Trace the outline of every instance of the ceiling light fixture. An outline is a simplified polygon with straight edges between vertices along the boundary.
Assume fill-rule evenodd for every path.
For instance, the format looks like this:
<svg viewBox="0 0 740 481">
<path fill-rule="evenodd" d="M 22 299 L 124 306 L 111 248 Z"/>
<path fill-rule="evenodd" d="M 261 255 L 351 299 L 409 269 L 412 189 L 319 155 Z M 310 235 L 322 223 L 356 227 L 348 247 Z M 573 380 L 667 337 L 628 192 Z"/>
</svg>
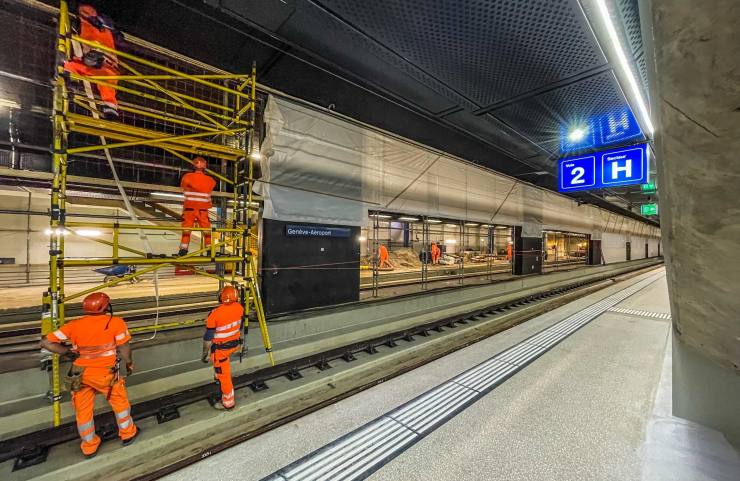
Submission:
<svg viewBox="0 0 740 481">
<path fill-rule="evenodd" d="M 456 240 L 454 239 L 447 239 L 446 238 L 445 243 L 450 244 L 456 244 Z"/>
<path fill-rule="evenodd" d="M 428 223 L 433 223 L 437 224 L 443 222 L 440 220 L 433 219 L 429 219 L 425 221 Z"/>
<path fill-rule="evenodd" d="M 653 126 L 636 80 L 631 71 L 628 60 L 624 53 L 614 26 L 607 6 L 604 0 L 596 0 L 600 12 L 606 27 L 608 34 L 617 54 L 621 67 L 629 82 L 631 88 L 637 100 L 638 105 L 647 128 L 652 135 L 654 131 Z"/>
<path fill-rule="evenodd" d="M 399 217 L 398 221 L 399 220 L 406 221 L 410 221 L 415 222 L 420 220 L 418 218 L 410 217 Z"/>
<path fill-rule="evenodd" d="M 259 160 L 261 159 L 261 156 L 259 152 L 253 152 L 251 155 L 252 159 Z"/>
<path fill-rule="evenodd" d="M 154 192 L 149 195 L 151 195 L 159 197 L 167 197 L 171 198 L 184 199 L 184 195 L 180 194 L 163 192 Z"/>
<path fill-rule="evenodd" d="M 76 234 L 81 236 L 96 237 L 101 235 L 101 232 L 97 230 L 80 230 L 75 232 Z"/>
<path fill-rule="evenodd" d="M 478 224 L 476 223 L 466 223 L 463 225 L 468 226 L 478 226 Z"/>
<path fill-rule="evenodd" d="M 584 137 L 586 133 L 583 129 L 577 128 L 576 129 L 572 131 L 569 135 L 569 139 L 573 141 L 578 141 L 582 139 Z"/>
<path fill-rule="evenodd" d="M 362 242 L 366 241 L 366 237 L 362 236 L 361 236 L 358 238 L 360 242 Z"/>
</svg>

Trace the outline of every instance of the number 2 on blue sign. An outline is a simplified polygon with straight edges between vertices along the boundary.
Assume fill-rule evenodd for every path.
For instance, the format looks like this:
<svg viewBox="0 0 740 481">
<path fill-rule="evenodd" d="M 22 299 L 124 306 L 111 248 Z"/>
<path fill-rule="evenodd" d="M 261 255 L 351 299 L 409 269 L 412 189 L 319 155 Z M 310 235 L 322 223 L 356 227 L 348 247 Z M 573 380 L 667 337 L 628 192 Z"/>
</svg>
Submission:
<svg viewBox="0 0 740 481">
<path fill-rule="evenodd" d="M 564 163 L 561 170 L 562 174 L 561 183 L 561 189 L 563 190 L 589 187 L 594 185 L 596 180 L 595 175 L 595 156 L 588 156 L 579 158 L 571 159 Z"/>
</svg>

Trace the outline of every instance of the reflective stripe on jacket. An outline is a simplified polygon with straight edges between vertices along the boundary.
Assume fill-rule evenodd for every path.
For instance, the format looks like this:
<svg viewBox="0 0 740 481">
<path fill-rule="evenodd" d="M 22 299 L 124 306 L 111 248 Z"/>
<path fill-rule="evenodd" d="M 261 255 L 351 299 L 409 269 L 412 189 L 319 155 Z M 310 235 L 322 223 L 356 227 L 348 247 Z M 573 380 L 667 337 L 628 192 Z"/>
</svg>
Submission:
<svg viewBox="0 0 740 481">
<path fill-rule="evenodd" d="M 197 171 L 183 175 L 181 182 L 181 187 L 185 198 L 184 203 L 184 208 L 199 210 L 211 209 L 211 194 L 216 184 L 215 180 L 201 171 Z"/>
<path fill-rule="evenodd" d="M 124 320 L 119 317 L 111 316 L 107 314 L 89 315 L 67 323 L 58 330 L 48 335 L 47 338 L 53 342 L 60 342 L 68 340 L 72 343 L 72 350 L 80 354 L 79 358 L 75 361 L 75 365 L 89 367 L 112 367 L 115 363 L 117 346 L 127 342 L 131 338 Z"/>
<path fill-rule="evenodd" d="M 218 344 L 227 342 L 233 340 L 237 340 L 240 338 L 242 317 L 244 310 L 241 304 L 237 303 L 231 304 L 222 304 L 211 312 L 207 319 L 207 328 L 211 329 L 215 329 L 215 333 L 213 343 Z"/>
</svg>

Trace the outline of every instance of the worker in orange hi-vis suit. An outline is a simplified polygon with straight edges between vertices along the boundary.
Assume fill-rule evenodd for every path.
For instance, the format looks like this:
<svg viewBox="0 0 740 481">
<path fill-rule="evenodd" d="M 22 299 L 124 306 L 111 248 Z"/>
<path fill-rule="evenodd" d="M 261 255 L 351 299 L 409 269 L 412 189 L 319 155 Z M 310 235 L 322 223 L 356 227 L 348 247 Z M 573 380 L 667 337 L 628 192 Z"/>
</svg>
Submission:
<svg viewBox="0 0 740 481">
<path fill-rule="evenodd" d="M 511 261 L 512 255 L 512 247 L 511 243 L 507 245 L 507 260 Z"/>
<path fill-rule="evenodd" d="M 132 444 L 140 432 L 133 421 L 123 379 L 119 376 L 118 365 L 119 360 L 124 359 L 128 376 L 133 373 L 133 363 L 129 341 L 131 337 L 123 319 L 114 316 L 109 296 L 103 293 L 92 293 L 84 299 L 82 306 L 86 316 L 68 323 L 41 340 L 41 347 L 55 354 L 68 355 L 75 359 L 67 377 L 72 397 L 72 405 L 75 409 L 78 431 L 82 440 L 81 447 L 84 454 L 89 458 L 94 457 L 102 440 L 95 434 L 94 413 L 95 396 L 99 392 L 105 395 L 114 411 L 119 431 L 124 447 Z M 72 346 L 63 345 L 68 339 Z"/>
<path fill-rule="evenodd" d="M 441 254 L 441 250 L 437 244 L 432 242 L 431 247 L 431 253 L 432 263 L 436 265 Z"/>
<path fill-rule="evenodd" d="M 385 267 L 393 269 L 394 267 L 389 260 L 389 256 L 388 251 L 386 247 L 382 245 L 378 246 L 379 264 L 379 268 L 385 268 Z"/>
<path fill-rule="evenodd" d="M 73 56 L 73 60 L 65 62 L 64 69 L 85 76 L 114 76 L 119 75 L 118 68 L 118 63 L 116 55 L 87 45 L 81 44 L 82 57 Z M 115 49 L 115 38 L 118 34 L 107 17 L 98 14 L 95 8 L 89 5 L 80 5 L 78 9 L 79 26 L 79 36 L 84 39 L 98 43 L 108 48 Z M 104 104 L 102 112 L 107 120 L 118 120 L 118 105 L 115 89 L 100 84 L 96 84 Z M 107 80 L 111 84 L 116 85 L 118 80 Z M 75 45 L 81 45 L 77 41 Z"/>
<path fill-rule="evenodd" d="M 184 175 L 181 181 L 181 187 L 184 195 L 183 218 L 182 227 L 193 227 L 197 221 L 199 227 L 209 229 L 211 225 L 208 216 L 209 209 L 212 207 L 211 194 L 216 184 L 215 180 L 204 173 L 207 163 L 203 157 L 197 157 L 193 162 L 194 172 Z M 183 256 L 187 254 L 190 242 L 191 231 L 183 231 L 179 248 L 178 256 Z M 211 231 L 202 231 L 205 247 L 209 247 L 211 243 Z"/>
<path fill-rule="evenodd" d="M 220 306 L 213 310 L 207 319 L 206 330 L 203 340 L 202 362 L 207 363 L 209 358 L 213 362 L 215 379 L 220 385 L 222 396 L 222 403 L 216 403 L 213 407 L 219 410 L 232 410 L 235 406 L 234 390 L 231 376 L 229 356 L 235 353 L 242 343 L 241 332 L 244 319 L 244 308 L 239 301 L 239 292 L 234 286 L 225 286 L 220 293 Z"/>
</svg>

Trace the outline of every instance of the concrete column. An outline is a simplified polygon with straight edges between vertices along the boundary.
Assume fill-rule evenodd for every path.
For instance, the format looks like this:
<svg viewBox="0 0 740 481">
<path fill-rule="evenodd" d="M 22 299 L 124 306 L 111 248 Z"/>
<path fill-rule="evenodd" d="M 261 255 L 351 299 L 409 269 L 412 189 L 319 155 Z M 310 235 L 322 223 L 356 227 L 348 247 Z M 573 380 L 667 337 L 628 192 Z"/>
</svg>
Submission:
<svg viewBox="0 0 740 481">
<path fill-rule="evenodd" d="M 641 3 L 646 56 L 649 61 L 650 99 L 656 132 L 659 184 L 661 188 L 661 224 L 676 345 L 673 352 L 673 395 L 674 415 L 720 430 L 736 448 L 740 448 L 740 284 L 740 129 L 740 5 L 737 0 L 653 0 Z"/>
</svg>

